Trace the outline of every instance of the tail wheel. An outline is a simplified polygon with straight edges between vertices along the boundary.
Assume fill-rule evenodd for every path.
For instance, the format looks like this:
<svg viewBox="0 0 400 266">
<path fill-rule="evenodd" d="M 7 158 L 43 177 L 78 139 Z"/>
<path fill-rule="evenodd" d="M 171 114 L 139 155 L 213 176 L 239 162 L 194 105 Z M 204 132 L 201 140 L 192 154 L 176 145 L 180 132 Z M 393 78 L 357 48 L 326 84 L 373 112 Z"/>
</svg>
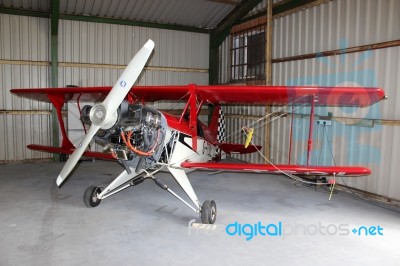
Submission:
<svg viewBox="0 0 400 266">
<path fill-rule="evenodd" d="M 62 162 L 66 162 L 68 158 L 69 157 L 65 154 L 60 154 L 59 157 L 59 161 Z"/>
<path fill-rule="evenodd" d="M 201 208 L 201 219 L 203 224 L 214 224 L 216 220 L 217 210 L 216 203 L 212 200 L 206 200 L 203 204 Z"/>
<path fill-rule="evenodd" d="M 89 186 L 85 191 L 83 196 L 83 200 L 86 206 L 90 208 L 91 207 L 95 207 L 99 205 L 101 201 L 102 200 L 98 198 L 98 196 L 101 192 L 102 189 L 99 187 L 93 186 Z"/>
</svg>

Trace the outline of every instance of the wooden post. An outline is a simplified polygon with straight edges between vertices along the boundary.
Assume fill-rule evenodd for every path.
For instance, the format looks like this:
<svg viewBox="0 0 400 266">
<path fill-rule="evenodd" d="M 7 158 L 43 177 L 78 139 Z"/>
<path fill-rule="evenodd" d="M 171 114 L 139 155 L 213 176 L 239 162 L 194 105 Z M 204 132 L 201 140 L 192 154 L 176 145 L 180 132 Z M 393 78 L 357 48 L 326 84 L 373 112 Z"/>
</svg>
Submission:
<svg viewBox="0 0 400 266">
<path fill-rule="evenodd" d="M 278 63 L 295 61 L 300 60 L 310 59 L 323 57 L 334 56 L 338 56 L 338 55 L 354 53 L 374 50 L 400 46 L 400 39 L 391 41 L 384 42 L 371 44 L 341 49 L 327 51 L 315 53 L 292 56 L 281 58 L 277 58 L 272 60 L 272 63 Z"/>
<path fill-rule="evenodd" d="M 267 10 L 266 14 L 267 18 L 266 19 L 267 21 L 265 27 L 265 83 L 267 85 L 272 85 L 272 25 L 273 21 L 272 12 L 272 7 L 273 3 L 272 0 L 264 0 L 266 4 Z M 264 149 L 264 156 L 270 160 L 270 135 L 271 127 L 268 119 L 267 119 L 265 128 Z M 267 105 L 266 108 L 266 112 L 267 114 L 271 112 L 271 107 Z"/>
</svg>

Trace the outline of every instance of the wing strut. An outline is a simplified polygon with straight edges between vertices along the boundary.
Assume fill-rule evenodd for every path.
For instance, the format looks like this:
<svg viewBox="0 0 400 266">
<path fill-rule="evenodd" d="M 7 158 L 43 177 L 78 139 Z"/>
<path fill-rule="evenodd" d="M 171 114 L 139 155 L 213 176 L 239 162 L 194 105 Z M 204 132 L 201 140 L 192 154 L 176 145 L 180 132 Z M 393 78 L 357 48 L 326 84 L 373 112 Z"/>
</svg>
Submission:
<svg viewBox="0 0 400 266">
<path fill-rule="evenodd" d="M 315 99 L 315 95 L 312 95 L 311 98 L 311 110 L 310 117 L 309 134 L 308 142 L 307 155 L 307 165 L 310 165 L 311 156 L 312 146 L 313 128 L 314 118 L 314 114 L 315 110 L 314 110 L 316 98 Z"/>
<path fill-rule="evenodd" d="M 291 157 L 292 149 L 293 133 L 294 117 L 294 107 L 292 104 L 291 113 L 292 113 L 291 116 L 290 135 L 289 133 L 289 148 L 288 165 L 292 164 L 291 163 Z"/>
<path fill-rule="evenodd" d="M 64 95 L 56 94 L 50 94 L 47 96 L 55 108 L 59 124 L 61 131 L 62 137 L 62 141 L 61 148 L 66 149 L 75 149 L 75 146 L 72 144 L 67 135 L 64 122 L 62 116 L 62 108 L 65 102 Z"/>
</svg>

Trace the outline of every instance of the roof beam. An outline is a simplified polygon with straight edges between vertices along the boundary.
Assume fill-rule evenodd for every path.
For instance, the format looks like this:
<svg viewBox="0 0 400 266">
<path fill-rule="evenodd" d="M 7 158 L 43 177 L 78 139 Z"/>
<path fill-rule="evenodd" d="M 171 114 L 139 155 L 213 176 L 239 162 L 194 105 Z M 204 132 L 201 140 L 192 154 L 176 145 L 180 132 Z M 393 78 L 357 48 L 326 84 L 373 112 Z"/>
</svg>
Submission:
<svg viewBox="0 0 400 266">
<path fill-rule="evenodd" d="M 278 3 L 274 8 L 273 6 L 273 15 L 276 15 L 282 13 L 298 8 L 309 4 L 313 2 L 317 2 L 319 0 L 294 0 L 290 1 L 285 1 L 281 4 Z"/>
<path fill-rule="evenodd" d="M 161 24 L 150 22 L 119 19 L 106 18 L 91 16 L 78 15 L 60 14 L 60 19 L 67 20 L 84 21 L 88 22 L 103 23 L 110 24 L 123 25 L 143 27 L 163 29 L 181 31 L 191 32 L 204 33 L 209 34 L 210 30 L 202 28 L 188 26 L 184 26 L 175 24 Z"/>
<path fill-rule="evenodd" d="M 295 12 L 325 3 L 332 1 L 333 0 L 288 0 L 280 2 L 279 2 L 273 5 L 273 19 L 283 16 L 288 15 Z M 267 12 L 268 11 L 264 10 L 254 15 L 244 18 L 236 24 L 238 24 L 243 23 L 251 20 L 265 16 Z"/>
<path fill-rule="evenodd" d="M 59 14 L 59 19 L 65 20 L 82 21 L 99 23 L 103 23 L 121 25 L 135 26 L 142 27 L 154 28 L 181 31 L 202 33 L 209 34 L 211 30 L 207 29 L 189 26 L 185 26 L 174 24 L 162 24 L 150 22 L 129 20 L 120 19 L 104 18 L 100 17 L 79 15 Z M 0 7 L 0 13 L 14 15 L 26 16 L 47 18 L 51 18 L 51 12 L 35 11 L 23 9 L 10 8 Z"/>
<path fill-rule="evenodd" d="M 205 0 L 211 2 L 215 2 L 224 4 L 233 5 L 235 6 L 240 4 L 240 0 L 239 2 L 231 0 Z"/>
<path fill-rule="evenodd" d="M 0 13 L 4 14 L 15 15 L 26 16 L 37 17 L 48 18 L 50 17 L 50 13 L 49 12 L 37 11 L 22 9 L 11 8 L 1 7 L 0 5 Z"/>
</svg>

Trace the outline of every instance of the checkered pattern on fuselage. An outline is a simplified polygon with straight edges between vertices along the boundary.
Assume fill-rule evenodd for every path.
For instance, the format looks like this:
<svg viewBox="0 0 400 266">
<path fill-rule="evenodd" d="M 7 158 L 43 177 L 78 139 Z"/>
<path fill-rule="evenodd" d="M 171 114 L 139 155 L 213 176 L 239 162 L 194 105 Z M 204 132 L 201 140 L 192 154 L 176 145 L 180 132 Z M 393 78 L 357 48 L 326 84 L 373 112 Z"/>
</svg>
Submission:
<svg viewBox="0 0 400 266">
<path fill-rule="evenodd" d="M 217 141 L 220 145 L 220 143 L 224 143 L 226 140 L 226 127 L 224 114 L 222 110 L 222 108 L 220 108 L 219 111 L 218 125 L 217 134 Z M 219 148 L 216 151 L 218 155 L 221 152 Z"/>
</svg>

